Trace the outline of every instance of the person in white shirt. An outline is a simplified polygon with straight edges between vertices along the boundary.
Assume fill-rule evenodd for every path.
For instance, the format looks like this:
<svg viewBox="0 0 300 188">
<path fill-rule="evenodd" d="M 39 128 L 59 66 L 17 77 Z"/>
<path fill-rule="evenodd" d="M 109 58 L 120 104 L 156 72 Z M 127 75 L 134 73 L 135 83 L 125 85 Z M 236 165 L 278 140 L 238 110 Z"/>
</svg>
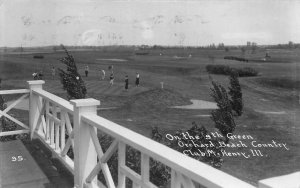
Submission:
<svg viewBox="0 0 300 188">
<path fill-rule="evenodd" d="M 35 71 L 32 75 L 34 80 L 38 80 L 38 73 Z"/>
<path fill-rule="evenodd" d="M 102 69 L 101 71 L 102 73 L 102 80 L 106 79 L 105 78 L 105 70 Z"/>
<path fill-rule="evenodd" d="M 139 87 L 140 80 L 140 76 L 138 72 L 136 74 L 136 83 L 135 81 L 136 87 Z"/>
</svg>

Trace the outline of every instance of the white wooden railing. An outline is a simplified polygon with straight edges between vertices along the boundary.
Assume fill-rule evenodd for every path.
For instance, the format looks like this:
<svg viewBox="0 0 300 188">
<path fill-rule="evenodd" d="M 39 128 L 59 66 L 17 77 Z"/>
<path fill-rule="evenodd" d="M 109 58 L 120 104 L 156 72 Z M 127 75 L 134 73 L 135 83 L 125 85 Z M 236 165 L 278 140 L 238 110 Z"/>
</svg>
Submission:
<svg viewBox="0 0 300 188">
<path fill-rule="evenodd" d="M 2 90 L 0 91 L 0 95 L 8 95 L 19 94 L 23 94 L 23 95 L 13 102 L 7 107 L 2 111 L 1 109 L 0 112 L 0 118 L 3 116 L 10 120 L 18 125 L 24 129 L 21 129 L 12 131 L 4 132 L 0 132 L 0 137 L 3 136 L 8 136 L 20 134 L 25 133 L 29 133 L 30 131 L 28 126 L 24 123 L 20 121 L 8 114 L 8 112 L 21 102 L 22 100 L 26 99 L 29 95 L 30 90 L 26 89 L 20 89 L 16 90 Z"/>
<path fill-rule="evenodd" d="M 186 187 L 191 188 L 195 187 L 220 188 L 255 188 L 253 186 L 217 169 L 182 154 L 170 148 L 132 131 L 97 115 L 97 106 L 100 105 L 100 101 L 93 99 L 83 99 L 67 101 L 42 89 L 44 81 L 41 80 L 37 81 L 28 81 L 29 86 L 29 90 L 23 90 L 1 91 L 0 94 L 5 94 L 17 92 L 29 93 L 29 126 L 22 125 L 30 134 L 31 138 L 38 138 L 52 151 L 53 155 L 59 159 L 74 175 L 74 187 L 105 187 L 103 183 L 98 181 L 97 176 L 101 170 L 106 180 L 106 187 L 112 187 L 125 188 L 125 178 L 131 179 L 134 188 L 138 187 L 153 188 L 157 187 L 150 180 L 150 171 L 149 162 L 151 158 L 162 163 L 171 168 L 171 179 L 170 186 L 176 188 Z M 126 165 L 126 146 L 129 146 L 141 152 L 141 174 L 137 173 Z M 114 182 L 110 171 L 107 162 L 116 151 L 118 155 L 118 181 Z M 97 136 L 99 131 L 110 136 L 114 139 L 111 145 L 104 153 Z M 67 154 L 70 148 L 73 148 L 74 154 L 74 160 L 70 158 Z M 0 112 L 4 116 L 10 118 L 6 113 L 10 108 Z M 8 133 L 0 133 L 0 136 L 10 134 Z M 263 182 L 260 187 L 264 187 Z"/>
</svg>

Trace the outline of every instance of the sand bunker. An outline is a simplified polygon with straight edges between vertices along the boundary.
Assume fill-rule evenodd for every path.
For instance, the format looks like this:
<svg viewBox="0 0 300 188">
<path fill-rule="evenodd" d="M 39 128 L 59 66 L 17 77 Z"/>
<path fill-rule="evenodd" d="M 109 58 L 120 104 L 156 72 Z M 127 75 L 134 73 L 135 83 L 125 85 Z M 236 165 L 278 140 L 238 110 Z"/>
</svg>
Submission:
<svg viewBox="0 0 300 188">
<path fill-rule="evenodd" d="M 102 61 L 111 61 L 124 62 L 128 60 L 124 59 L 117 59 L 113 58 L 111 59 L 97 59 L 95 60 Z"/>
<path fill-rule="evenodd" d="M 193 115 L 196 117 L 211 117 L 211 115 L 207 114 L 203 114 L 199 115 Z"/>
<path fill-rule="evenodd" d="M 262 98 L 259 100 L 264 101 L 269 101 L 269 100 Z"/>
<path fill-rule="evenodd" d="M 175 59 L 187 59 L 187 57 L 176 56 L 176 55 L 172 57 Z"/>
<path fill-rule="evenodd" d="M 217 103 L 201 100 L 191 99 L 191 102 L 194 104 L 181 106 L 175 106 L 171 108 L 187 109 L 216 109 L 218 108 L 216 104 Z"/>
<path fill-rule="evenodd" d="M 268 111 L 254 110 L 257 112 L 267 114 L 279 115 L 286 114 L 286 112 L 284 111 Z"/>
</svg>

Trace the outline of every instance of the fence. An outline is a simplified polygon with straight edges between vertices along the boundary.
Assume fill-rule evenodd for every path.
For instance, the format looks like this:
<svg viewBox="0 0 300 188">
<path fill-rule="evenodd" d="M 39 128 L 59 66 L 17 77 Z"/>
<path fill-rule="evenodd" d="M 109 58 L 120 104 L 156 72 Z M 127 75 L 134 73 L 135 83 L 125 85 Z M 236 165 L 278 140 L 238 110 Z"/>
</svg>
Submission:
<svg viewBox="0 0 300 188">
<path fill-rule="evenodd" d="M 11 90 L 1 91 L 0 94 L 25 93 L 22 97 L 14 103 L 14 105 L 29 95 L 29 126 L 27 126 L 7 114 L 8 110 L 12 108 L 13 105 L 0 112 L 0 114 L 10 119 L 26 129 L 19 131 L 1 132 L 0 136 L 23 133 L 30 133 L 30 137 L 39 139 L 52 151 L 53 155 L 61 161 L 74 175 L 74 187 L 113 187 L 124 188 L 126 185 L 126 178 L 130 179 L 134 188 L 138 187 L 155 188 L 157 186 L 150 182 L 150 159 L 158 161 L 171 168 L 171 177 L 170 186 L 176 188 L 186 187 L 191 188 L 195 187 L 220 188 L 255 188 L 253 186 L 217 169 L 182 154 L 170 148 L 132 131 L 97 115 L 97 106 L 100 105 L 100 101 L 93 99 L 82 99 L 67 101 L 42 89 L 44 81 L 41 80 L 37 81 L 28 81 L 29 86 L 29 90 Z M 128 145 L 141 153 L 141 162 L 140 173 L 136 172 L 126 165 L 126 149 Z M 114 182 L 109 168 L 107 162 L 115 152 L 118 156 L 118 181 Z M 105 153 L 99 142 L 97 134 L 99 132 L 104 133 L 112 137 L 113 141 Z M 105 179 L 105 183 L 98 181 L 97 176 L 101 170 Z M 67 154 L 71 147 L 74 152 L 74 159 Z"/>
<path fill-rule="evenodd" d="M 20 89 L 18 90 L 2 90 L 0 91 L 0 95 L 8 95 L 19 94 L 23 94 L 23 95 L 13 102 L 7 107 L 3 110 L 0 109 L 0 118 L 2 117 L 6 117 L 6 118 L 20 126 L 22 129 L 6 132 L 0 132 L 0 137 L 3 136 L 7 136 L 16 135 L 24 133 L 29 133 L 30 131 L 28 126 L 24 123 L 18 120 L 12 116 L 7 113 L 22 101 L 22 100 L 26 99 L 29 95 L 30 90 L 26 89 Z"/>
</svg>

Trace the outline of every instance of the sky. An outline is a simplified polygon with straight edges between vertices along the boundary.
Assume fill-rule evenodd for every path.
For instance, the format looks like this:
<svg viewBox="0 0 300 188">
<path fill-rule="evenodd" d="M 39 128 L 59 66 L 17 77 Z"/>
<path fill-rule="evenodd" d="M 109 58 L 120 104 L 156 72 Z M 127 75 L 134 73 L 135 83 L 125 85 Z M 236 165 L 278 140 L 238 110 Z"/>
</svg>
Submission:
<svg viewBox="0 0 300 188">
<path fill-rule="evenodd" d="M 242 45 L 249 41 L 259 44 L 273 44 L 293 42 L 300 43 L 300 0 L 192 0 L 162 0 L 158 1 L 142 0 L 60 0 L 0 0 L 0 46 L 14 47 L 19 46 L 45 46 L 62 44 L 67 45 L 94 45 L 98 46 L 107 45 L 160 45 L 199 46 L 223 43 L 227 45 Z"/>
</svg>

